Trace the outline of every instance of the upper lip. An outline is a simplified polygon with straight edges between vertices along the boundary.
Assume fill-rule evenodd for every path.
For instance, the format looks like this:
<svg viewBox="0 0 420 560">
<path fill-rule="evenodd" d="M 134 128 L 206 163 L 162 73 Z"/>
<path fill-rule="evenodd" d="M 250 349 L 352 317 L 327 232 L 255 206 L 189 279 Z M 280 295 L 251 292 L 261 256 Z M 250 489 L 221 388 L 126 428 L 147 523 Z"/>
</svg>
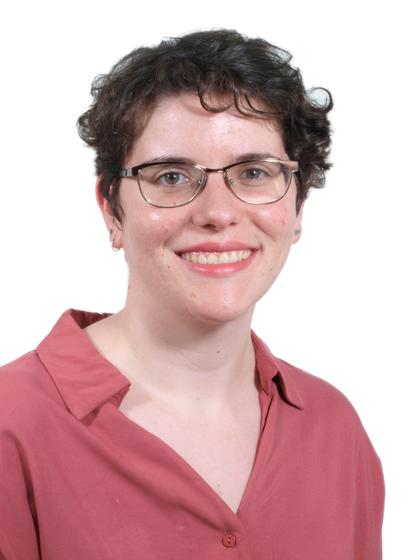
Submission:
<svg viewBox="0 0 420 560">
<path fill-rule="evenodd" d="M 256 250 L 257 248 L 238 241 L 228 241 L 224 242 L 205 242 L 186 247 L 180 250 L 176 251 L 178 254 L 194 252 L 225 252 L 241 250 Z"/>
</svg>

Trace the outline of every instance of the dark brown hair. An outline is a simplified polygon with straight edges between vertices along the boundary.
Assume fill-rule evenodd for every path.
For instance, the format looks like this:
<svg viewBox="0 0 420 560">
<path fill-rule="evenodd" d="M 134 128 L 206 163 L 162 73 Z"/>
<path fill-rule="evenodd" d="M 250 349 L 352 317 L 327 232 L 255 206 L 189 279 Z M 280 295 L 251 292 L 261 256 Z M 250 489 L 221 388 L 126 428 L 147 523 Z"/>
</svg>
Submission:
<svg viewBox="0 0 420 560">
<path fill-rule="evenodd" d="M 219 112 L 229 108 L 211 104 L 210 99 L 229 98 L 240 113 L 275 119 L 283 133 L 286 152 L 291 159 L 299 161 L 297 208 L 302 203 L 311 187 L 321 188 L 325 181 L 325 171 L 332 165 L 327 161 L 331 138 L 330 124 L 327 115 L 333 105 L 330 93 L 324 88 L 316 88 L 306 91 L 299 70 L 291 66 L 289 53 L 260 38 L 249 38 L 233 30 L 218 29 L 187 34 L 179 37 L 165 39 L 155 47 L 141 47 L 131 52 L 116 63 L 108 74 L 96 76 L 91 87 L 93 102 L 89 109 L 78 118 L 78 128 L 81 138 L 96 151 L 96 172 L 100 179 L 101 192 L 110 202 L 114 215 L 121 221 L 122 212 L 118 195 L 120 180 L 116 175 L 123 166 L 141 127 L 142 120 L 162 96 L 175 95 L 181 92 L 196 92 L 203 107 L 208 111 Z M 253 106 L 253 99 L 262 102 L 270 111 L 261 111 Z"/>
</svg>

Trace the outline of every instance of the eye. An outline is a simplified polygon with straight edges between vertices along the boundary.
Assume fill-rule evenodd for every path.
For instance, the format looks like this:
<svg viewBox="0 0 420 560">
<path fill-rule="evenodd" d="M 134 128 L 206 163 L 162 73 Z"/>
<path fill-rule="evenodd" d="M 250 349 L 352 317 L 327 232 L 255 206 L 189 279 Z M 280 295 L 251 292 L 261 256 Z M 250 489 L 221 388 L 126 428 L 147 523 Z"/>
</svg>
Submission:
<svg viewBox="0 0 420 560">
<path fill-rule="evenodd" d="M 273 170 L 269 166 L 259 162 L 247 162 L 249 163 L 242 164 L 234 168 L 233 179 L 244 186 L 263 186 L 273 175 Z"/>
<path fill-rule="evenodd" d="M 190 179 L 185 175 L 181 173 L 174 171 L 169 171 L 157 177 L 157 181 L 160 185 L 165 186 L 176 186 L 188 183 L 190 182 Z"/>
<path fill-rule="evenodd" d="M 166 163 L 162 164 L 152 165 L 143 169 L 140 178 L 141 182 L 146 182 L 152 185 L 156 188 L 168 189 L 178 187 L 185 187 L 189 186 L 195 181 L 192 173 L 187 166 L 180 166 Z"/>
<path fill-rule="evenodd" d="M 250 167 L 242 171 L 240 178 L 241 179 L 252 180 L 260 180 L 266 178 L 268 175 L 266 171 L 257 167 Z"/>
</svg>

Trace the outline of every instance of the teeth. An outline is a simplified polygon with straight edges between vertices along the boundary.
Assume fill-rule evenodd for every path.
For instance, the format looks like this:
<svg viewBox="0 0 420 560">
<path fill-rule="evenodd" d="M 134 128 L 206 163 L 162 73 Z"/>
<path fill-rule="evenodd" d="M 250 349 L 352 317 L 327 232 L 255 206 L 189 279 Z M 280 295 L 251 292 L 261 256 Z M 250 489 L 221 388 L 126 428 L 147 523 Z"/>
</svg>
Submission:
<svg viewBox="0 0 420 560">
<path fill-rule="evenodd" d="M 193 252 L 180 254 L 182 258 L 196 264 L 200 264 L 204 265 L 211 264 L 220 264 L 235 263 L 247 259 L 251 255 L 252 251 L 250 250 L 244 250 L 240 251 L 220 252 Z"/>
</svg>

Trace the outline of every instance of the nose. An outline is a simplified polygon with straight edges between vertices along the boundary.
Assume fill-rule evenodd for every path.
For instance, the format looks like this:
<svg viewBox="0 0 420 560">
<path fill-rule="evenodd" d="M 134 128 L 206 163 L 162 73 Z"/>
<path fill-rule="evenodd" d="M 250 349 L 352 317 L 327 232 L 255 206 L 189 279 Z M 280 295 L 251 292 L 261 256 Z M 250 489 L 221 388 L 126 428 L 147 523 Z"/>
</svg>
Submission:
<svg viewBox="0 0 420 560">
<path fill-rule="evenodd" d="M 198 226 L 216 230 L 221 230 L 229 226 L 239 223 L 243 210 L 244 203 L 236 198 L 224 182 L 223 172 L 219 171 L 213 171 L 208 173 L 207 180 L 203 190 L 195 200 L 191 203 L 192 217 L 193 223 Z"/>
</svg>

